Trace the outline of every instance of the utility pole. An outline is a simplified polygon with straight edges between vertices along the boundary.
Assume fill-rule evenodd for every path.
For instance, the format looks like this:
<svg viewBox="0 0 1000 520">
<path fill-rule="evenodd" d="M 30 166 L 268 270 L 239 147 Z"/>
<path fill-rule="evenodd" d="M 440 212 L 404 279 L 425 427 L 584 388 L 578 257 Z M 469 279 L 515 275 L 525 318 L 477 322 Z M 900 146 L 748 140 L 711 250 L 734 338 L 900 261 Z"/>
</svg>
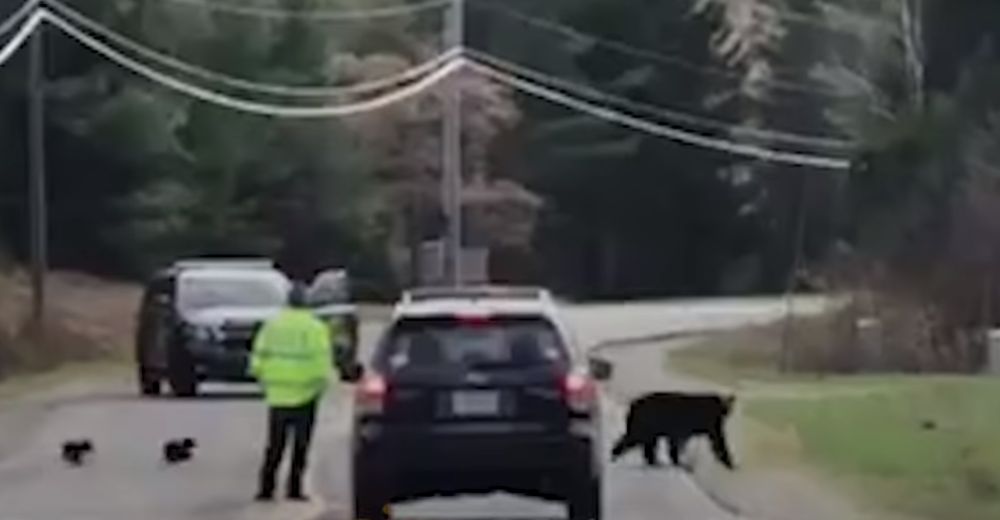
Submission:
<svg viewBox="0 0 1000 520">
<path fill-rule="evenodd" d="M 925 82 L 925 60 L 923 20 L 924 15 L 923 0 L 903 0 L 900 4 L 900 23 L 902 42 L 905 51 L 906 67 L 913 98 L 914 108 L 921 109 L 926 105 Z"/>
<path fill-rule="evenodd" d="M 780 363 L 781 372 L 787 371 L 791 369 L 792 349 L 792 330 L 795 311 L 794 307 L 795 289 L 804 261 L 806 232 L 807 234 L 808 216 L 809 181 L 808 176 L 803 176 L 801 180 L 797 219 L 794 239 L 791 272 L 788 278 L 785 294 L 785 318 L 782 333 Z"/>
<path fill-rule="evenodd" d="M 32 328 L 36 339 L 41 339 L 45 329 L 46 307 L 46 274 L 48 263 L 47 210 L 45 148 L 45 44 L 44 39 L 45 24 L 39 24 L 35 29 L 30 39 L 29 58 L 28 92 L 29 102 L 28 127 L 29 149 L 29 186 L 31 261 L 32 305 Z"/>
<path fill-rule="evenodd" d="M 462 249 L 463 221 L 462 202 L 463 180 L 462 176 L 463 162 L 462 129 L 462 93 L 458 76 L 446 79 L 445 86 L 443 116 L 442 199 L 448 221 L 444 255 L 445 274 L 452 285 L 458 286 L 462 285 Z M 445 41 L 449 49 L 463 46 L 464 40 L 465 9 L 464 0 L 453 0 Z"/>
</svg>

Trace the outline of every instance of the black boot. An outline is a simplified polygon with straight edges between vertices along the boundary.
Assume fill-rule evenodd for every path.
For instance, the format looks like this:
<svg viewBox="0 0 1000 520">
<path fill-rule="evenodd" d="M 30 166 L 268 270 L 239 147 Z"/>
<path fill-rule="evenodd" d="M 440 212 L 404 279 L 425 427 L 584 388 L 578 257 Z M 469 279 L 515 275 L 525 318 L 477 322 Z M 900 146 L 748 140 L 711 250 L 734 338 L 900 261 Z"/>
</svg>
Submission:
<svg viewBox="0 0 1000 520">
<path fill-rule="evenodd" d="M 294 501 L 302 502 L 306 502 L 310 501 L 310 497 L 304 493 L 299 489 L 288 490 L 287 499 Z"/>
<path fill-rule="evenodd" d="M 293 501 L 306 502 L 310 500 L 309 496 L 303 493 L 301 483 L 293 481 L 288 484 L 286 498 Z"/>
</svg>

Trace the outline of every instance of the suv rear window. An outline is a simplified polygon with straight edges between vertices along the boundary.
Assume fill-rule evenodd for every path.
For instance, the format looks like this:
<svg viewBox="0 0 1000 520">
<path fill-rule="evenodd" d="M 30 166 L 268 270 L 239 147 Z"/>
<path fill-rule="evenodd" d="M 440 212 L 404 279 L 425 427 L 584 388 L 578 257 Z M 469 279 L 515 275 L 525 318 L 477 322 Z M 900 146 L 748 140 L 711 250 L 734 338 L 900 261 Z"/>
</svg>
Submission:
<svg viewBox="0 0 1000 520">
<path fill-rule="evenodd" d="M 556 328 L 548 320 L 538 317 L 497 317 L 468 319 L 447 317 L 408 319 L 397 322 L 378 352 L 375 362 L 378 369 L 392 371 L 450 366 L 461 366 L 479 369 L 512 369 L 564 364 L 567 360 L 566 349 Z"/>
</svg>

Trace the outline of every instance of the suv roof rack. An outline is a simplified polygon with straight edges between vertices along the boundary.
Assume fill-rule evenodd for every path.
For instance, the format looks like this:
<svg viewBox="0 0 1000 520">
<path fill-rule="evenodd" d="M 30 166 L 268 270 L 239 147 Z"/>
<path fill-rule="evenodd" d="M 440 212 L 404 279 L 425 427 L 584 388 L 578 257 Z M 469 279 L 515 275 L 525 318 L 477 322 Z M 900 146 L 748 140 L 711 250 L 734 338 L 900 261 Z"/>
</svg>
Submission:
<svg viewBox="0 0 1000 520">
<path fill-rule="evenodd" d="M 242 259 L 236 258 L 223 258 L 217 259 L 207 258 L 205 259 L 188 259 L 176 261 L 173 265 L 174 268 L 179 270 L 202 269 L 240 269 L 263 270 L 272 270 L 276 268 L 274 262 L 268 259 L 262 259 L 246 258 Z"/>
<path fill-rule="evenodd" d="M 545 301 L 552 301 L 552 295 L 547 289 L 536 287 L 492 286 L 464 286 L 462 287 L 428 287 L 416 288 L 402 292 L 402 303 L 407 304 L 424 301 L 443 299 L 521 299 Z"/>
</svg>

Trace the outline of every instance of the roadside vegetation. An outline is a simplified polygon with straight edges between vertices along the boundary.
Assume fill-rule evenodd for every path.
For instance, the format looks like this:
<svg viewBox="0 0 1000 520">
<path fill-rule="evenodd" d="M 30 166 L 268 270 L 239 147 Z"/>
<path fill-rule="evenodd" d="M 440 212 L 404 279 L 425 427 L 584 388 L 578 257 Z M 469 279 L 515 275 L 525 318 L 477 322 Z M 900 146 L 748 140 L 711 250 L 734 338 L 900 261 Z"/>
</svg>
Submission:
<svg viewBox="0 0 1000 520">
<path fill-rule="evenodd" d="M 737 388 L 741 396 L 741 439 L 747 464 L 753 469 L 793 465 L 825 475 L 862 503 L 910 518 L 981 520 L 1000 518 L 1000 423 L 996 397 L 1000 392 L 1000 379 L 957 375 L 830 375 L 817 372 L 780 372 L 781 340 L 786 331 L 782 325 L 771 325 L 709 337 L 669 356 L 670 369 L 693 374 Z M 799 331 L 812 328 L 815 336 L 817 320 L 796 322 Z"/>
<path fill-rule="evenodd" d="M 13 376 L 64 368 L 56 374 L 67 375 L 81 368 L 76 366 L 66 369 L 66 364 L 85 363 L 92 367 L 112 365 L 130 358 L 131 350 L 134 312 L 139 299 L 139 290 L 137 286 L 109 281 L 89 276 L 65 272 L 52 273 L 49 278 L 49 317 L 46 325 L 45 340 L 39 344 L 32 341 L 27 325 L 30 309 L 30 291 L 27 277 L 23 272 L 0 273 L 0 382 Z"/>
</svg>

